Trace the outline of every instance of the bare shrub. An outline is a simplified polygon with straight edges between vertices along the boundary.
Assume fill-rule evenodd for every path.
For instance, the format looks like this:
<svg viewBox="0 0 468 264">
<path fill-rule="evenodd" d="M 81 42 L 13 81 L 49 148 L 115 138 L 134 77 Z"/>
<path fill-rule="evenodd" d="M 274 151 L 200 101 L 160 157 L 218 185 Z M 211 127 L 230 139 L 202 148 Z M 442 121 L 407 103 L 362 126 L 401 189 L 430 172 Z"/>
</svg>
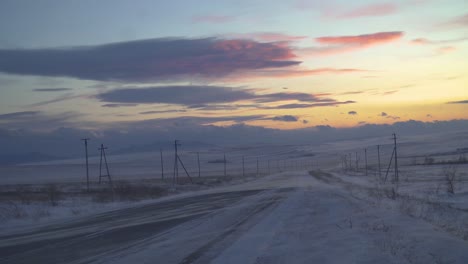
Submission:
<svg viewBox="0 0 468 264">
<path fill-rule="evenodd" d="M 434 164 L 434 160 L 435 162 L 434 158 L 427 156 L 426 156 L 424 160 L 424 164 L 426 165 L 430 165 Z"/>
<path fill-rule="evenodd" d="M 48 184 L 43 190 L 47 197 L 48 202 L 53 206 L 57 206 L 62 194 L 59 188 L 56 184 Z"/>
<path fill-rule="evenodd" d="M 468 159 L 466 158 L 465 153 L 461 153 L 459 156 L 458 161 L 460 163 L 468 163 Z"/>
<path fill-rule="evenodd" d="M 51 215 L 47 207 L 46 206 L 42 206 L 40 207 L 36 207 L 31 213 L 31 215 L 34 221 L 37 221 L 41 219 L 42 218 L 49 217 Z"/>
<path fill-rule="evenodd" d="M 386 223 L 382 220 L 379 221 L 374 223 L 368 227 L 371 231 L 376 232 L 382 232 L 386 233 L 390 231 L 392 227 L 386 224 L 384 224 Z"/>
<path fill-rule="evenodd" d="M 455 261 L 454 260 L 450 260 L 449 258 L 449 260 L 445 259 L 444 258 L 433 253 L 429 253 L 429 256 L 431 256 L 433 261 L 435 261 L 432 263 L 439 264 L 448 264 L 455 263 Z"/>
<path fill-rule="evenodd" d="M 19 201 L 23 204 L 29 204 L 31 203 L 33 198 L 30 192 L 25 186 L 21 185 L 20 185 L 15 188 L 15 193 L 17 196 Z"/>
<path fill-rule="evenodd" d="M 113 199 L 113 195 L 112 191 L 108 188 L 95 188 L 97 189 L 93 189 L 90 193 L 92 196 L 92 200 L 95 202 L 102 203 L 111 202 Z"/>
<path fill-rule="evenodd" d="M 135 200 L 135 198 L 137 195 L 137 191 L 129 182 L 125 181 L 117 181 L 114 185 L 114 191 L 117 196 L 118 197 L 122 200 Z"/>
<path fill-rule="evenodd" d="M 127 201 L 136 201 L 144 199 L 159 197 L 167 194 L 167 190 L 161 187 L 157 186 L 148 185 L 140 184 L 133 184 L 127 181 L 118 181 L 114 183 L 113 193 L 109 188 L 98 190 L 94 194 L 93 200 L 97 202 L 107 202 L 112 201 L 114 197 L 116 200 Z"/>
<path fill-rule="evenodd" d="M 7 202 L 1 205 L 0 208 L 0 220 L 5 221 L 13 218 L 14 219 L 18 219 L 26 217 L 27 215 L 26 211 L 21 207 L 16 204 L 15 202 L 11 201 L 7 201 Z"/>
<path fill-rule="evenodd" d="M 457 180 L 457 167 L 455 166 L 448 166 L 443 168 L 443 174 L 447 188 L 447 192 L 451 194 L 455 194 L 455 183 Z"/>
<path fill-rule="evenodd" d="M 79 215 L 81 212 L 81 210 L 77 208 L 71 208 L 70 211 L 73 215 Z"/>
<path fill-rule="evenodd" d="M 384 197 L 385 196 L 383 191 L 381 187 L 378 185 L 377 185 L 373 188 L 371 188 L 367 189 L 367 191 L 369 196 L 377 199 L 377 201 L 381 201 Z"/>
<path fill-rule="evenodd" d="M 398 209 L 403 213 L 412 217 L 424 218 L 429 212 L 429 207 L 430 201 L 428 197 L 423 200 L 418 199 L 409 195 L 400 195 L 398 201 Z"/>
<path fill-rule="evenodd" d="M 395 188 L 393 187 L 389 188 L 384 188 L 383 190 L 385 194 L 385 196 L 389 199 L 395 200 L 397 195 L 397 192 Z"/>
</svg>

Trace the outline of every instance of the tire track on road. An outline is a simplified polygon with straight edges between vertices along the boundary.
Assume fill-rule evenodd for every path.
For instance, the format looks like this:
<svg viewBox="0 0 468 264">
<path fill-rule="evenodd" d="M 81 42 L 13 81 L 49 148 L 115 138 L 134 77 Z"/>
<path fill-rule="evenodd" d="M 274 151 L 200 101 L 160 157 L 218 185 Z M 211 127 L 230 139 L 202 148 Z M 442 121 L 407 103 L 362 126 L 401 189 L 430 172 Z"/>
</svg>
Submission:
<svg viewBox="0 0 468 264">
<path fill-rule="evenodd" d="M 199 262 L 201 263 L 205 263 L 215 256 L 209 257 L 205 257 L 202 261 L 202 259 L 210 250 L 217 251 L 221 249 L 215 250 L 213 249 L 221 242 L 228 239 L 228 237 L 236 235 L 235 232 L 239 233 L 238 235 L 244 231 L 246 231 L 249 224 L 252 225 L 255 223 L 248 223 L 254 218 L 266 213 L 267 210 L 272 211 L 284 198 L 286 193 L 287 193 L 295 189 L 293 188 L 284 188 L 275 190 L 273 195 L 271 196 L 265 201 L 261 203 L 250 212 L 239 219 L 226 230 L 214 238 L 209 241 L 199 248 L 184 258 L 179 264 L 187 264 Z"/>
<path fill-rule="evenodd" d="M 0 237 L 0 262 L 5 263 L 66 263 L 97 254 L 104 251 L 115 249 L 152 236 L 186 222 L 225 207 L 245 197 L 257 194 L 260 190 L 242 191 L 208 194 L 157 203 L 134 208 L 123 209 L 101 214 L 82 220 L 58 226 L 54 226 L 27 233 Z"/>
</svg>

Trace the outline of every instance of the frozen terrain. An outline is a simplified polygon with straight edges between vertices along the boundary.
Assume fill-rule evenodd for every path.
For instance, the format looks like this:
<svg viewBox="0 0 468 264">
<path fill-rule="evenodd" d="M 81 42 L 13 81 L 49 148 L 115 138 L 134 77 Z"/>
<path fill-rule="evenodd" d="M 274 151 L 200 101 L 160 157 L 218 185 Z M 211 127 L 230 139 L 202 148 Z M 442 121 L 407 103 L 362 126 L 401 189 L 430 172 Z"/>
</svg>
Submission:
<svg viewBox="0 0 468 264">
<path fill-rule="evenodd" d="M 468 263 L 468 164 L 462 161 L 468 144 L 467 133 L 455 133 L 450 135 L 433 135 L 399 139 L 399 181 L 395 182 L 393 164 L 389 162 L 393 146 L 389 137 L 352 142 L 343 142 L 313 146 L 264 146 L 255 148 L 205 151 L 201 164 L 205 169 L 199 178 L 193 152 L 182 154 L 194 182 L 182 176 L 174 183 L 169 156 L 166 180 L 159 179 L 157 162 L 147 163 L 155 154 L 148 153 L 134 156 L 110 156 L 115 173 L 117 198 L 127 189 L 139 193 L 138 199 L 127 193 L 131 199 L 106 201 L 107 196 L 96 201 L 80 191 L 84 188 L 82 176 L 78 171 L 80 160 L 23 165 L 3 168 L 3 172 L 10 170 L 18 170 L 8 177 L 2 177 L 2 206 L 14 204 L 17 208 L 38 206 L 33 199 L 26 204 L 14 197 L 17 190 L 37 190 L 48 185 L 49 199 L 54 185 L 65 198 L 48 207 L 49 214 L 37 221 L 27 217 L 5 220 L 0 231 L 0 263 Z M 96 183 L 94 170 L 91 188 L 93 195 L 105 191 L 107 187 Z M 381 168 L 379 172 L 375 148 L 380 143 Z M 57 176 L 76 166 L 76 173 L 64 178 Z M 228 159 L 225 177 L 224 164 L 218 162 L 225 152 Z M 83 212 L 59 215 L 70 207 Z M 118 182 L 123 180 L 135 182 L 132 188 Z M 342 158 L 351 156 L 345 165 Z M 246 171 L 242 173 L 242 156 Z M 446 176 L 454 175 L 450 184 Z M 33 174 L 36 168 L 42 173 Z M 142 192 L 152 194 L 144 197 Z M 19 170 L 29 171 L 22 174 Z"/>
<path fill-rule="evenodd" d="M 328 175 L 324 172 L 314 171 L 276 174 L 245 184 L 219 188 L 125 209 L 117 210 L 34 229 L 2 234 L 0 241 L 1 263 L 203 263 L 466 263 L 468 253 L 466 241 L 422 219 L 412 217 L 384 202 L 376 204 L 363 197 L 365 193 L 356 196 L 341 184 L 331 184 L 321 180 Z"/>
</svg>

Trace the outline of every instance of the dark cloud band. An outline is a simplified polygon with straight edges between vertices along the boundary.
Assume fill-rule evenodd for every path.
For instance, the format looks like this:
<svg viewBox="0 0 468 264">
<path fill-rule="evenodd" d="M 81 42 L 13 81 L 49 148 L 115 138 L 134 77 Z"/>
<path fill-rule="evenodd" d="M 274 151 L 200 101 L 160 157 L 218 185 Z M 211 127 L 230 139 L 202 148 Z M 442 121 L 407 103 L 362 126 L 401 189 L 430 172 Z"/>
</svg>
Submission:
<svg viewBox="0 0 468 264">
<path fill-rule="evenodd" d="M 323 97 L 319 95 L 304 93 L 288 93 L 284 92 L 278 93 L 263 94 L 255 93 L 255 89 L 247 89 L 218 86 L 190 86 L 163 86 L 140 88 L 128 88 L 112 90 L 96 95 L 97 99 L 103 102 L 115 104 L 174 104 L 186 106 L 190 108 L 209 110 L 214 108 L 217 109 L 232 110 L 232 106 L 228 108 L 224 105 L 218 105 L 224 103 L 231 103 L 241 101 L 252 101 L 257 104 L 237 105 L 241 108 L 249 107 L 266 109 L 270 109 L 270 106 L 262 106 L 261 104 L 274 102 L 289 101 L 294 101 L 303 102 L 303 104 L 289 104 L 272 107 L 271 109 L 284 109 L 305 108 L 354 103 L 354 101 L 339 102 L 333 99 Z"/>
<path fill-rule="evenodd" d="M 179 79 L 185 77 L 219 78 L 235 72 L 262 69 L 287 67 L 300 64 L 300 61 L 296 61 L 291 49 L 283 44 L 275 43 L 263 43 L 246 40 L 227 40 L 214 38 L 192 39 L 161 38 L 135 41 L 114 43 L 102 45 L 67 48 L 31 49 L 0 49 L 0 72 L 12 74 L 63 77 L 103 81 L 143 82 Z"/>
</svg>

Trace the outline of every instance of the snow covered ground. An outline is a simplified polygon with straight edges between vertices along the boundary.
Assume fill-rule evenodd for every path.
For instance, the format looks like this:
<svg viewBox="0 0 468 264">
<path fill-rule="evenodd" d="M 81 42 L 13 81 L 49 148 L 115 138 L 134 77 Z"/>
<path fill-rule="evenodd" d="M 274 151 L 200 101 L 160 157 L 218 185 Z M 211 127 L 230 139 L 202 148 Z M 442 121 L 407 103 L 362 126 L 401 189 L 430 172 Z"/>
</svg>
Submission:
<svg viewBox="0 0 468 264">
<path fill-rule="evenodd" d="M 292 173 L 280 173 L 248 183 L 217 188 L 127 209 L 117 210 L 34 230 L 15 232 L 0 237 L 0 249 L 2 263 L 209 263 L 465 263 L 468 259 L 468 246 L 465 240 L 423 219 L 407 215 L 384 199 L 377 203 L 374 196 L 369 196 L 364 192 L 352 191 L 333 177 L 323 181 L 328 173 L 317 171 L 310 173 L 303 171 Z"/>
<path fill-rule="evenodd" d="M 259 146 L 252 148 L 235 148 L 202 152 L 202 182 L 173 186 L 171 181 L 160 181 L 157 153 L 111 156 L 111 172 L 116 180 L 136 182 L 140 186 L 162 187 L 167 193 L 157 199 L 145 199 L 137 201 L 98 202 L 79 196 L 62 200 L 57 205 L 45 208 L 46 214 L 40 221 L 33 221 L 27 217 L 3 223 L 0 233 L 0 262 L 5 263 L 290 263 L 468 263 L 468 163 L 451 164 L 465 154 L 462 150 L 468 147 L 468 132 L 399 138 L 399 183 L 392 182 L 394 172 L 391 164 L 387 181 L 383 181 L 378 171 L 376 145 L 380 145 L 381 157 L 381 174 L 385 176 L 393 147 L 391 137 L 386 137 L 355 141 L 345 141 L 312 146 Z M 26 186 L 39 189 L 45 186 L 55 186 L 70 193 L 84 188 L 82 159 L 2 167 L 1 188 L 4 195 L 10 190 L 16 191 Z M 182 157 L 191 175 L 198 175 L 196 155 L 192 152 L 182 152 Z M 449 192 L 446 175 L 454 172 L 453 193 Z M 226 152 L 228 177 L 223 178 L 224 164 L 219 162 Z M 171 156 L 167 153 L 167 173 L 172 172 Z M 41 212 L 38 204 L 19 204 Z M 351 157 L 347 168 L 343 167 L 342 156 Z M 367 149 L 368 169 L 366 176 L 364 149 Z M 242 156 L 245 161 L 246 177 L 242 177 Z M 97 164 L 94 158 L 92 174 L 95 178 Z M 427 156 L 434 159 L 432 164 L 424 164 Z M 259 161 L 259 174 L 263 177 L 257 177 L 257 157 Z M 93 180 L 92 187 L 99 187 Z M 5 198 L 0 204 L 5 206 Z"/>
</svg>

